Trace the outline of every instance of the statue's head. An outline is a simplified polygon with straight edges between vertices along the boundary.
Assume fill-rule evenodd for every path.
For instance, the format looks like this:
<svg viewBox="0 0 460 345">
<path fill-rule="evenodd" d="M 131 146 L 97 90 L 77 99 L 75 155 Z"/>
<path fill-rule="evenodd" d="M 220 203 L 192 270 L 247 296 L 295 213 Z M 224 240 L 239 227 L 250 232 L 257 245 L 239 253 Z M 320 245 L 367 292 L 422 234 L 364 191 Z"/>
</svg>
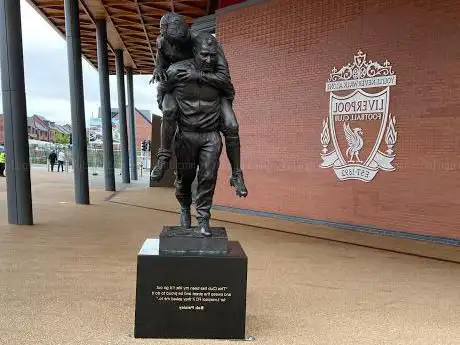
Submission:
<svg viewBox="0 0 460 345">
<path fill-rule="evenodd" d="M 163 15 L 160 21 L 160 31 L 161 35 L 165 37 L 169 41 L 178 43 L 186 41 L 190 38 L 189 26 L 184 17 L 174 12 L 168 12 L 164 15 Z"/>
<path fill-rule="evenodd" d="M 211 72 L 215 69 L 217 61 L 218 46 L 217 41 L 213 35 L 209 33 L 200 33 L 194 42 L 194 55 L 196 64 L 199 69 L 204 72 Z"/>
</svg>

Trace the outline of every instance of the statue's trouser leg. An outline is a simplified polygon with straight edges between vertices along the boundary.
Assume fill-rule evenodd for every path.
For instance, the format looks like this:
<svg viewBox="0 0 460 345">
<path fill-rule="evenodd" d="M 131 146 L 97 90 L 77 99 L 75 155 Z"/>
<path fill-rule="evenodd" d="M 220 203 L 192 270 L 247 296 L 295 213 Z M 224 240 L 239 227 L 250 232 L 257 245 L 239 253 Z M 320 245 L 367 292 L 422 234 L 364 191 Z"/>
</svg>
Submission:
<svg viewBox="0 0 460 345">
<path fill-rule="evenodd" d="M 208 132 L 206 133 L 191 133 L 197 137 L 196 143 L 199 144 L 198 155 L 198 164 L 199 166 L 197 182 L 196 207 L 198 224 L 208 226 L 211 214 L 210 212 L 217 179 L 217 175 L 219 167 L 219 160 L 222 150 L 222 140 L 219 132 Z"/>
<path fill-rule="evenodd" d="M 164 91 L 163 91 L 158 88 L 157 89 L 157 100 L 158 106 L 160 110 L 163 110 L 163 102 L 165 95 Z"/>
<path fill-rule="evenodd" d="M 163 99 L 163 116 L 161 126 L 161 140 L 157 155 L 157 161 L 151 172 L 151 179 L 154 181 L 160 181 L 169 167 L 169 161 L 172 155 L 171 150 L 171 144 L 174 137 L 177 125 L 176 118 L 177 120 L 177 105 L 174 98 L 171 94 L 166 94 Z"/>
<path fill-rule="evenodd" d="M 238 124 L 232 105 L 229 99 L 225 98 L 221 98 L 222 124 L 221 130 L 224 134 L 226 147 L 227 156 L 230 162 L 232 170 L 232 175 L 230 179 L 230 185 L 234 187 L 238 196 L 245 197 L 248 195 L 248 191 L 245 185 L 240 163 L 240 142 Z"/>
<path fill-rule="evenodd" d="M 232 105 L 229 99 L 222 97 L 221 100 L 222 124 L 222 132 L 225 138 L 226 151 L 228 159 L 232 168 L 232 172 L 236 172 L 240 170 L 240 142 L 238 124 L 235 114 L 233 110 Z"/>
<path fill-rule="evenodd" d="M 175 151 L 177 163 L 177 172 L 175 184 L 176 186 L 176 197 L 181 206 L 182 209 L 190 209 L 192 201 L 191 185 L 195 178 L 197 165 L 197 158 L 199 146 L 196 141 L 196 138 L 190 135 L 196 133 L 179 132 L 176 134 L 175 143 Z"/>
<path fill-rule="evenodd" d="M 171 156 L 171 144 L 176 130 L 177 110 L 177 106 L 176 102 L 174 98 L 171 94 L 166 94 L 163 99 L 162 105 L 163 111 L 163 115 L 161 127 L 161 142 L 159 150 L 159 156 L 162 155 L 169 159 Z"/>
</svg>

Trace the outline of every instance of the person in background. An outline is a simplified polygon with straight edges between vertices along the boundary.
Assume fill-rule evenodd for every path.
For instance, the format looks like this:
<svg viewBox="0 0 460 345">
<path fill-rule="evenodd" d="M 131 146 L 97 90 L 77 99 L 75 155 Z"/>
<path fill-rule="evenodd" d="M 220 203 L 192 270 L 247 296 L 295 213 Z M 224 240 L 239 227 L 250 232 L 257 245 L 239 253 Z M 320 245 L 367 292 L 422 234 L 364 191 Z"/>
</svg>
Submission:
<svg viewBox="0 0 460 345">
<path fill-rule="evenodd" d="M 56 162 L 57 158 L 57 155 L 54 149 L 50 154 L 48 158 L 51 166 L 51 170 L 53 173 L 54 169 L 54 166 Z"/>
<path fill-rule="evenodd" d="M 3 147 L 1 148 L 0 149 L 0 177 L 5 177 L 4 173 L 5 169 L 6 161 L 6 153 Z"/>
<path fill-rule="evenodd" d="M 64 167 L 65 155 L 63 151 L 59 151 L 58 154 L 57 159 L 58 157 L 58 166 L 57 170 L 59 173 L 59 167 L 62 167 L 62 172 L 64 172 Z"/>
</svg>

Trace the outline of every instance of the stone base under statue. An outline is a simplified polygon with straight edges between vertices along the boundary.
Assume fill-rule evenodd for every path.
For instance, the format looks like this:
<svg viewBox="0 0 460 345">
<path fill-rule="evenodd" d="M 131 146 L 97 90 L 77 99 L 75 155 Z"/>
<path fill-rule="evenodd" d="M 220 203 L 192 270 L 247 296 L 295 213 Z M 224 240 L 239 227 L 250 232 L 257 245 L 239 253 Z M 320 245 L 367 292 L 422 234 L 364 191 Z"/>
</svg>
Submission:
<svg viewBox="0 0 460 345">
<path fill-rule="evenodd" d="M 225 339 L 245 339 L 246 298 L 247 280 L 247 257 L 239 242 L 228 241 L 226 255 L 202 255 L 160 254 L 159 249 L 160 239 L 147 239 L 138 254 L 137 263 L 137 276 L 134 338 L 166 338 Z"/>
<path fill-rule="evenodd" d="M 201 234 L 199 227 L 185 228 L 178 226 L 165 226 L 159 236 L 159 250 L 160 254 L 176 254 L 219 255 L 224 255 L 227 253 L 228 239 L 225 228 L 219 227 L 211 227 L 210 231 L 213 236 L 207 237 Z"/>
</svg>

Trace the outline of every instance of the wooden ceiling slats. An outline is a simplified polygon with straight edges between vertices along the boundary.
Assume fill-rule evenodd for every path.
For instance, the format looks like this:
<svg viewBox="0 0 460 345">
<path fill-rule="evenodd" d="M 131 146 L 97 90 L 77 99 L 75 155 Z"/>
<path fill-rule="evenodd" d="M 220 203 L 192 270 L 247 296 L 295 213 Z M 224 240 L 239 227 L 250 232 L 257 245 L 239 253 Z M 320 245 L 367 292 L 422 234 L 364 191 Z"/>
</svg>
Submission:
<svg viewBox="0 0 460 345">
<path fill-rule="evenodd" d="M 155 0 L 80 0 L 80 22 L 82 45 L 82 52 L 86 59 L 97 68 L 97 51 L 95 19 L 91 13 L 105 13 L 107 17 L 107 22 L 112 32 L 117 33 L 121 42 L 121 46 L 125 51 L 125 55 L 132 60 L 134 74 L 151 74 L 155 65 L 156 39 L 160 32 L 159 27 L 161 17 L 165 12 L 173 10 L 185 16 L 186 20 L 190 23 L 197 18 L 208 14 L 210 0 L 165 0 L 161 1 Z M 64 0 L 27 0 L 30 4 L 43 14 L 54 27 L 65 37 L 65 27 Z M 111 74 L 116 72 L 115 63 L 114 48 L 112 40 L 109 44 L 109 70 Z"/>
</svg>

